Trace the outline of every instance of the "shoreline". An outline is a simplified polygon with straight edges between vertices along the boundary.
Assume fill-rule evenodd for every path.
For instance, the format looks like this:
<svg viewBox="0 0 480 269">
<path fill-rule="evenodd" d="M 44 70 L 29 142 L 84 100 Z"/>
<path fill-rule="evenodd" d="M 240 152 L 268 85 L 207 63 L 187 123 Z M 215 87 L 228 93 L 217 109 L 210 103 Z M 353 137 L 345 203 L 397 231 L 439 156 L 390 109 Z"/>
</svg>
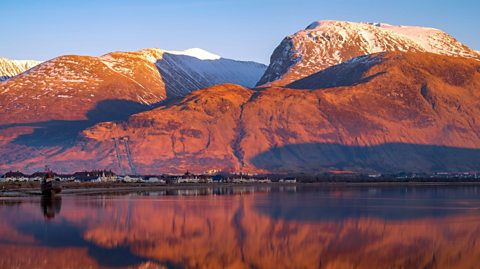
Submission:
<svg viewBox="0 0 480 269">
<path fill-rule="evenodd" d="M 99 183 L 85 182 L 81 183 L 67 182 L 62 183 L 62 191 L 59 195 L 84 195 L 107 194 L 126 194 L 136 192 L 158 191 L 199 190 L 207 190 L 213 188 L 278 188 L 292 187 L 299 188 L 315 188 L 324 187 L 325 189 L 339 187 L 343 188 L 354 187 L 424 187 L 447 186 L 453 187 L 458 186 L 480 186 L 480 181 L 381 181 L 357 182 L 340 181 L 336 182 L 306 182 L 288 183 L 276 182 L 264 183 L 260 182 L 244 183 L 182 183 L 178 184 L 152 183 L 135 183 L 113 182 Z M 26 197 L 41 196 L 40 187 L 39 182 L 2 182 L 0 185 L 0 197 Z"/>
</svg>

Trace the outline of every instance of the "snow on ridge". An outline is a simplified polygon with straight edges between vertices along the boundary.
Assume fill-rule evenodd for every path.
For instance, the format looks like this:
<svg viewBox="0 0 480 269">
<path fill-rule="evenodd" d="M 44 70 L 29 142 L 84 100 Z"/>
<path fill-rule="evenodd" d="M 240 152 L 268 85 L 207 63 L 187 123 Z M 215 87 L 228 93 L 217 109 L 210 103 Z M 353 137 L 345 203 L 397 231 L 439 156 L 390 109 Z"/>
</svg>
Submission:
<svg viewBox="0 0 480 269">
<path fill-rule="evenodd" d="M 181 51 L 173 50 L 165 50 L 157 48 L 147 48 L 137 51 L 137 52 L 143 55 L 147 60 L 151 62 L 155 62 L 163 57 L 163 54 L 166 53 L 176 55 L 183 55 L 192 57 L 196 58 L 200 60 L 218 60 L 222 58 L 221 56 L 212 53 L 202 49 L 198 48 L 192 48 Z"/>
<path fill-rule="evenodd" d="M 429 30 L 442 31 L 435 28 L 430 27 L 418 26 L 396 25 L 380 22 L 356 22 L 336 20 L 319 20 L 313 22 L 306 27 L 305 30 L 312 30 L 334 26 L 350 26 L 350 28 L 354 27 L 358 27 L 362 25 L 366 25 L 373 26 L 380 28 L 393 28 L 414 29 L 418 29 Z"/>
<path fill-rule="evenodd" d="M 13 60 L 5 58 L 0 58 L 0 81 L 7 80 L 10 78 L 26 71 L 41 63 L 41 61 L 29 60 Z"/>
<path fill-rule="evenodd" d="M 460 42 L 445 32 L 434 28 L 415 26 L 399 26 L 377 22 L 355 22 L 331 20 L 320 20 L 311 23 L 306 28 L 286 37 L 274 51 L 271 58 L 270 64 L 266 72 L 257 84 L 261 86 L 276 80 L 278 85 L 284 84 L 309 75 L 331 66 L 338 64 L 358 56 L 388 51 L 403 51 L 428 52 L 443 55 L 468 58 L 480 60 L 480 54 Z"/>
<path fill-rule="evenodd" d="M 198 48 L 192 48 L 182 51 L 165 51 L 168 53 L 180 55 L 184 55 L 194 57 L 201 60 L 217 60 L 221 58 L 221 56 L 214 54 L 202 49 Z"/>
<path fill-rule="evenodd" d="M 426 51 L 430 51 L 436 53 L 446 52 L 450 50 L 449 46 L 456 46 L 451 39 L 454 39 L 446 33 L 438 29 L 427 27 L 414 26 L 394 25 L 377 22 L 356 22 L 327 20 L 320 20 L 310 24 L 304 31 L 311 32 L 337 32 L 344 37 L 346 36 L 342 33 L 346 31 L 350 34 L 356 32 L 371 37 L 364 40 L 368 43 L 371 43 L 375 40 L 380 40 L 382 36 L 389 36 L 404 39 L 404 42 L 413 43 Z M 452 53 L 444 53 L 447 54 L 454 54 Z"/>
<path fill-rule="evenodd" d="M 11 61 L 19 66 L 21 66 L 27 69 L 29 69 L 41 63 L 42 63 L 42 61 L 32 60 L 11 60 Z"/>
</svg>

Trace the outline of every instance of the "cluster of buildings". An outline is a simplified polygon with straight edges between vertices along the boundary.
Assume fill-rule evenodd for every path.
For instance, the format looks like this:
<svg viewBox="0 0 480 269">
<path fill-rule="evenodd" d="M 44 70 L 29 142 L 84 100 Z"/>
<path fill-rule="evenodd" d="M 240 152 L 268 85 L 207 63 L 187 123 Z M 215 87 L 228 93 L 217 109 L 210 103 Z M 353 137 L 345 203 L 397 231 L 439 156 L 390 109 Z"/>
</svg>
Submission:
<svg viewBox="0 0 480 269">
<path fill-rule="evenodd" d="M 75 181 L 79 182 L 90 181 L 97 181 L 99 182 L 106 181 L 104 182 L 117 180 L 117 176 L 111 171 L 94 170 L 94 171 L 77 172 L 73 174 L 58 174 L 54 173 L 55 179 L 59 181 Z M 41 181 L 45 176 L 47 172 L 36 172 L 30 175 L 24 174 L 18 171 L 11 171 L 6 173 L 0 177 L 0 182 L 28 182 Z"/>
<path fill-rule="evenodd" d="M 84 171 L 71 174 L 56 174 L 55 176 L 58 181 L 71 182 L 117 182 L 140 183 L 173 184 L 204 183 L 265 183 L 276 182 L 285 183 L 308 182 L 337 182 L 335 181 L 350 182 L 391 181 L 443 181 L 447 182 L 462 181 L 475 181 L 480 179 L 480 172 L 442 172 L 429 174 L 421 173 L 376 174 L 339 173 L 326 173 L 318 175 L 312 175 L 300 174 L 293 177 L 288 177 L 277 175 L 268 176 L 253 174 L 232 174 L 212 173 L 215 171 L 211 171 L 201 174 L 195 174 L 187 172 L 179 175 L 166 174 L 162 175 L 129 175 L 123 176 L 117 175 L 111 171 L 103 170 L 95 170 L 91 171 Z M 0 177 L 0 182 L 26 182 L 41 181 L 45 175 L 45 172 L 38 172 L 28 175 L 22 173 L 18 171 L 6 173 Z"/>
<path fill-rule="evenodd" d="M 424 179 L 457 180 L 471 180 L 480 179 L 480 172 L 476 171 L 471 171 L 469 172 L 437 172 L 432 174 L 420 173 L 401 173 L 396 175 L 397 180 L 398 179 Z"/>
<path fill-rule="evenodd" d="M 77 172 L 73 174 L 55 174 L 55 180 L 67 182 L 117 182 L 140 183 L 174 184 L 199 183 L 268 183 L 273 181 L 270 178 L 263 176 L 244 174 L 230 174 L 226 175 L 218 174 L 193 174 L 188 172 L 181 175 L 154 175 L 134 176 L 130 175 L 124 176 L 115 175 L 112 171 L 98 170 L 90 171 Z M 18 171 L 14 172 L 8 172 L 1 177 L 0 178 L 0 182 L 19 182 L 40 181 L 46 174 L 42 172 L 38 172 L 31 175 L 26 175 Z M 294 178 L 288 178 L 284 179 L 275 179 L 276 182 L 293 183 L 298 181 Z"/>
</svg>

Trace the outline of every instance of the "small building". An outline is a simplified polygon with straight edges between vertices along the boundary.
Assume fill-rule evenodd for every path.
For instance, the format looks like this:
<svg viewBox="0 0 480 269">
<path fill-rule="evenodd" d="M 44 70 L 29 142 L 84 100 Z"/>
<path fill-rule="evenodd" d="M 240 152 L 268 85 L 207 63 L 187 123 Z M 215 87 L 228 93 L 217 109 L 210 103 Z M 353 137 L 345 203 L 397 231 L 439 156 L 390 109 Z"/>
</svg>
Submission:
<svg viewBox="0 0 480 269">
<path fill-rule="evenodd" d="M 143 181 L 144 180 L 140 177 L 127 176 L 129 175 L 122 177 L 124 178 L 119 178 L 122 182 L 131 183 L 138 183 Z"/>
<path fill-rule="evenodd" d="M 5 181 L 9 182 L 16 181 L 29 181 L 29 178 L 24 174 L 18 171 L 12 172 L 14 171 L 9 171 L 0 178 L 1 181 Z"/>
<path fill-rule="evenodd" d="M 285 177 L 287 178 L 283 178 L 278 181 L 281 183 L 296 183 L 297 181 L 297 179 L 292 177 Z"/>
<path fill-rule="evenodd" d="M 162 178 L 154 177 L 149 177 L 144 180 L 144 181 L 148 183 L 156 183 L 165 184 L 166 182 L 166 180 Z"/>
<path fill-rule="evenodd" d="M 117 181 L 117 177 L 113 174 L 114 173 L 106 175 L 105 173 L 101 173 L 103 174 L 97 178 L 96 181 L 99 182 L 113 182 Z"/>
<path fill-rule="evenodd" d="M 111 171 L 99 170 L 92 170 L 94 171 L 89 171 L 75 172 L 71 177 L 81 182 L 94 181 L 101 182 L 116 181 L 117 179 L 116 175 Z"/>
<path fill-rule="evenodd" d="M 187 172 L 183 175 L 177 176 L 175 180 L 173 181 L 176 183 L 212 183 L 213 181 L 212 176 L 210 175 L 197 175 Z"/>
</svg>

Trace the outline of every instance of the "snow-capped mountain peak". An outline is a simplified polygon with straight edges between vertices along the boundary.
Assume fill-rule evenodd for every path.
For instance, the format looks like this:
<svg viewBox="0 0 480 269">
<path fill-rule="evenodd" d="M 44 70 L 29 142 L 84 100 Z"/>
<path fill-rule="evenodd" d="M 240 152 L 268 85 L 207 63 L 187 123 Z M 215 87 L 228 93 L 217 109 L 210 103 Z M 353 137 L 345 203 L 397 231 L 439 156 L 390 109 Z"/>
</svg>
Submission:
<svg viewBox="0 0 480 269">
<path fill-rule="evenodd" d="M 266 84 L 274 81 L 278 85 L 284 85 L 301 78 L 358 56 L 386 51 L 410 51 L 427 52 L 445 55 L 469 58 L 480 59 L 480 54 L 464 45 L 448 34 L 440 30 L 428 27 L 408 26 L 397 26 L 378 22 L 370 23 L 365 22 L 359 23 L 345 21 L 321 20 L 312 23 L 303 30 L 285 38 L 272 54 L 270 65 L 258 85 Z"/>
<path fill-rule="evenodd" d="M 23 72 L 41 63 L 40 61 L 28 60 L 12 60 L 4 58 L 0 58 L 0 81 L 6 80 Z"/>
</svg>

